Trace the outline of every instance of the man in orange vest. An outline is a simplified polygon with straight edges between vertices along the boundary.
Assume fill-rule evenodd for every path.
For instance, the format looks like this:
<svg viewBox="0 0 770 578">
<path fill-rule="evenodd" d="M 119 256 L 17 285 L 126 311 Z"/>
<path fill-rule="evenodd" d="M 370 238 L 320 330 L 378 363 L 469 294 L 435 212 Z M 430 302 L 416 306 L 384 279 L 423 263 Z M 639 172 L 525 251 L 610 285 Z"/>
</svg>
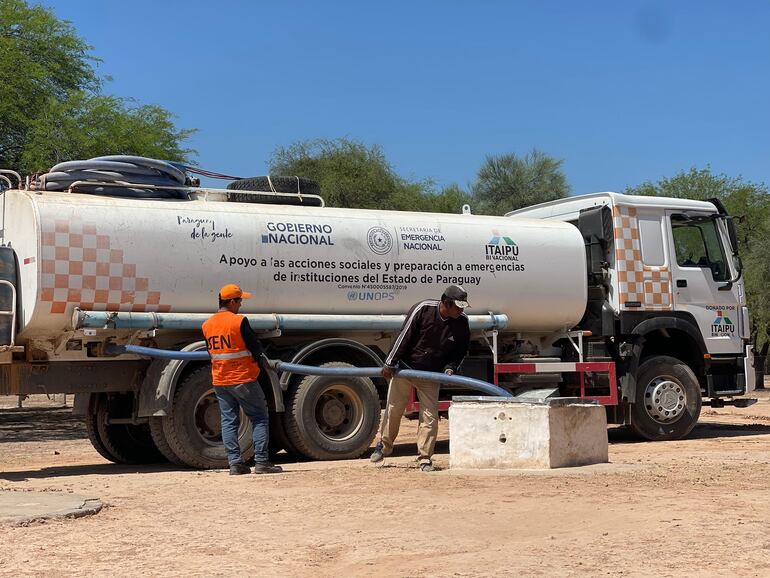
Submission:
<svg viewBox="0 0 770 578">
<path fill-rule="evenodd" d="M 222 287 L 219 293 L 219 310 L 203 324 L 202 328 L 211 359 L 212 379 L 220 410 L 222 436 L 232 476 L 250 473 L 250 468 L 243 463 L 238 436 L 241 408 L 251 421 L 255 456 L 255 474 L 280 473 L 282 468 L 269 462 L 268 455 L 268 409 L 263 391 L 257 380 L 260 372 L 260 362 L 266 367 L 266 358 L 259 342 L 246 317 L 238 314 L 243 299 L 251 298 L 251 294 L 243 291 L 238 285 L 229 284 Z"/>
</svg>

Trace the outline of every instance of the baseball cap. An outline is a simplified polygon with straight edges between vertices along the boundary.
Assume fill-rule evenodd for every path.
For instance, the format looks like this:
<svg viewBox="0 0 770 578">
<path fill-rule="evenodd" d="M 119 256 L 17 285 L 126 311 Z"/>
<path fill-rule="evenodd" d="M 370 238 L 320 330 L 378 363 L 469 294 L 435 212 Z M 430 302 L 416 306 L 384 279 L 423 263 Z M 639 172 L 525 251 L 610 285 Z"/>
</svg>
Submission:
<svg viewBox="0 0 770 578">
<path fill-rule="evenodd" d="M 227 284 L 222 287 L 219 292 L 219 297 L 221 300 L 238 299 L 247 299 L 252 297 L 251 293 L 243 291 L 238 285 L 234 284 Z"/>
<path fill-rule="evenodd" d="M 457 306 L 463 309 L 469 307 L 467 291 L 460 286 L 456 285 L 449 285 L 444 291 L 444 298 L 452 299 Z"/>
</svg>

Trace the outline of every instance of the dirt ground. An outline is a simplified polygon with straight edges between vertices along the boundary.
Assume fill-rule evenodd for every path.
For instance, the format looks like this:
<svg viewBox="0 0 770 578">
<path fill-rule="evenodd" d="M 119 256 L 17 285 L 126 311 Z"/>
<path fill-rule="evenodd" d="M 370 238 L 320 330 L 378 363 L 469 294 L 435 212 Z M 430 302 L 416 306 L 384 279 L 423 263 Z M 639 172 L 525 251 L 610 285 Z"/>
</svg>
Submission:
<svg viewBox="0 0 770 578">
<path fill-rule="evenodd" d="M 128 467 L 107 463 L 91 448 L 82 425 L 64 409 L 42 407 L 51 403 L 25 403 L 25 409 L 0 409 L 0 491 L 66 491 L 100 498 L 107 505 L 97 516 L 32 524 L 24 527 L 0 526 L 0 575 L 110 575 L 399 576 L 770 576 L 770 395 L 761 390 L 758 403 L 747 409 L 704 409 L 700 424 L 686 441 L 649 443 L 633 441 L 622 428 L 610 429 L 610 464 L 565 470 L 461 474 L 448 470 L 447 423 L 443 420 L 436 462 L 442 471 L 421 473 L 413 462 L 415 423 L 405 420 L 396 456 L 378 468 L 365 459 L 340 462 L 283 462 L 284 475 L 230 477 L 226 471 L 191 471 L 168 466 Z M 13 398 L 0 398 L 0 405 L 14 406 Z"/>
</svg>

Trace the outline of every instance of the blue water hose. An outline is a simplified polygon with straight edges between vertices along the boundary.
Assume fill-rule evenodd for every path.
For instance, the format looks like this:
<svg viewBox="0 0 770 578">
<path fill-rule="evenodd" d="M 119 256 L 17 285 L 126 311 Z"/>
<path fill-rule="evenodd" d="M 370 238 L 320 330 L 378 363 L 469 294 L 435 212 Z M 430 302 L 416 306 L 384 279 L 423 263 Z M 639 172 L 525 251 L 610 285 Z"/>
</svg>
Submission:
<svg viewBox="0 0 770 578">
<path fill-rule="evenodd" d="M 442 385 L 473 390 L 492 396 L 507 397 L 513 397 L 511 393 L 504 389 L 484 381 L 464 376 L 407 369 L 395 369 L 393 374 L 406 379 L 424 380 L 438 382 Z M 319 367 L 297 364 L 281 361 L 270 361 L 270 365 L 277 371 L 306 375 L 352 377 L 381 377 L 381 367 Z M 119 346 L 110 344 L 107 348 L 107 353 L 117 355 L 124 353 L 131 353 L 148 357 L 175 360 L 200 361 L 209 361 L 210 357 L 207 351 L 186 351 L 166 350 L 133 345 Z"/>
<path fill-rule="evenodd" d="M 464 376 L 408 369 L 394 369 L 394 375 L 407 379 L 422 380 L 439 382 L 443 385 L 474 390 L 492 396 L 513 397 L 511 393 L 504 389 L 484 381 Z M 365 377 L 381 377 L 381 367 L 315 367 L 278 361 L 273 364 L 278 371 L 309 375 Z"/>
</svg>

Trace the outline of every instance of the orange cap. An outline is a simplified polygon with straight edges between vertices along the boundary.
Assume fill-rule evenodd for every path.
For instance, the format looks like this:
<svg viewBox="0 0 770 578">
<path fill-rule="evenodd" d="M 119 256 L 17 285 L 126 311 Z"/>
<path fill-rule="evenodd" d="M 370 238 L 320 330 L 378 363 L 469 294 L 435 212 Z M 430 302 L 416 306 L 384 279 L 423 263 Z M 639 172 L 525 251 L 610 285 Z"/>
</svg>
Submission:
<svg viewBox="0 0 770 578">
<path fill-rule="evenodd" d="M 234 284 L 227 284 L 220 289 L 219 294 L 219 299 L 223 300 L 236 299 L 247 299 L 252 297 L 251 293 L 243 291 L 238 285 Z"/>
</svg>

